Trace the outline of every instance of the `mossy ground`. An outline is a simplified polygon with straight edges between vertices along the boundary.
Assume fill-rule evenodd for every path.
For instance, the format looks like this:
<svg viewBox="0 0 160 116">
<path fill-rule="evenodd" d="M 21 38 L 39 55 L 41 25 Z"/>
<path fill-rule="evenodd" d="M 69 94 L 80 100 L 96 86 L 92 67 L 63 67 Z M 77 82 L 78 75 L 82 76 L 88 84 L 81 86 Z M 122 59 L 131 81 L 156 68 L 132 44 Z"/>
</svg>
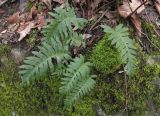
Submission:
<svg viewBox="0 0 160 116">
<path fill-rule="evenodd" d="M 108 74 L 110 75 L 99 74 L 96 80 L 97 82 L 96 86 L 92 92 L 77 103 L 73 108 L 69 109 L 63 109 L 64 104 L 63 103 L 63 98 L 59 93 L 60 81 L 60 77 L 53 77 L 55 76 L 48 77 L 43 80 L 37 81 L 28 86 L 22 86 L 21 81 L 17 74 L 17 70 L 15 67 L 14 63 L 10 61 L 10 68 L 6 70 L 1 67 L 0 68 L 0 115 L 8 116 L 14 113 L 23 116 L 33 116 L 31 115 L 40 116 L 55 115 L 78 116 L 95 116 L 96 114 L 94 107 L 95 105 L 99 105 L 104 110 L 107 115 L 111 115 L 120 112 L 124 113 L 125 105 L 125 93 L 124 74 Z M 149 110 L 146 104 L 147 100 L 153 100 L 156 106 L 157 110 L 160 105 L 159 99 L 160 97 L 160 91 L 158 87 L 153 84 L 153 82 L 157 77 L 159 70 L 156 66 L 151 67 L 146 64 L 140 66 L 137 70 L 136 76 L 128 79 L 128 110 L 129 114 L 135 116 L 135 115 L 139 116 L 144 115 L 145 111 Z M 6 55 L 11 61 L 11 57 L 9 57 L 10 47 L 4 46 L 0 50 L 0 56 Z"/>
</svg>

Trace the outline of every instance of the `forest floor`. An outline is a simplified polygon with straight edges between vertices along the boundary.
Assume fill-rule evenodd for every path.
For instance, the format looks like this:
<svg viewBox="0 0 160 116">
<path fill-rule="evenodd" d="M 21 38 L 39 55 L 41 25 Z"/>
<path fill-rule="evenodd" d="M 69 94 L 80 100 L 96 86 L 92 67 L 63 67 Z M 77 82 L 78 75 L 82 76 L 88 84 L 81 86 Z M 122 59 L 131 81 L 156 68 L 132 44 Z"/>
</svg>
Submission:
<svg viewBox="0 0 160 116">
<path fill-rule="evenodd" d="M 136 41 L 146 55 L 156 54 L 160 55 L 160 0 L 155 1 L 153 0 L 92 0 L 68 0 L 70 5 L 73 7 L 77 16 L 78 17 L 87 19 L 89 21 L 85 28 L 78 33 L 82 33 L 86 40 L 86 48 L 81 47 L 77 48 L 78 47 L 74 48 L 73 53 L 75 55 L 82 53 L 83 54 L 87 53 L 87 51 L 91 50 L 94 45 L 103 37 L 104 33 L 100 27 L 100 25 L 105 24 L 114 27 L 121 23 L 129 28 L 129 32 L 131 37 Z M 11 51 L 10 56 L 16 66 L 16 71 L 18 70 L 18 66 L 22 64 L 25 57 L 32 53 L 30 52 L 36 49 L 38 45 L 40 45 L 41 41 L 43 37 L 42 30 L 48 23 L 52 18 L 48 13 L 53 11 L 53 9 L 59 6 L 63 8 L 66 6 L 66 0 L 13 0 L 13 2 L 10 0 L 0 0 L 0 64 L 0 68 L 2 68 L 2 65 L 8 65 L 5 55 L 1 54 L 1 49 L 5 46 L 9 46 Z M 160 56 L 156 56 L 157 59 L 158 65 L 160 61 Z"/>
</svg>

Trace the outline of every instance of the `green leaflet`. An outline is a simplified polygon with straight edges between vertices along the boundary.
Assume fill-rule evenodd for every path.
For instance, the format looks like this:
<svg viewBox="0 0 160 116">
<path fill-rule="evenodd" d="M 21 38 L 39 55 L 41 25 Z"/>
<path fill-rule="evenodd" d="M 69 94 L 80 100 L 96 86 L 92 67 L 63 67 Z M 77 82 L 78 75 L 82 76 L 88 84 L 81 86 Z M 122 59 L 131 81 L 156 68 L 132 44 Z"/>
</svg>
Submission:
<svg viewBox="0 0 160 116">
<path fill-rule="evenodd" d="M 82 97 L 87 93 L 94 87 L 95 83 L 95 81 L 91 78 L 96 76 L 94 75 L 90 75 L 90 69 L 91 63 L 87 62 L 85 62 L 84 58 L 81 54 L 80 57 L 76 57 L 68 66 L 65 73 L 64 72 L 64 77 L 62 79 L 62 83 L 61 81 L 62 87 L 60 89 L 60 93 L 66 95 L 65 104 L 65 106 L 72 106 L 78 99 Z"/>
<path fill-rule="evenodd" d="M 103 28 L 104 28 L 104 32 L 105 32 L 109 35 L 108 38 L 110 40 L 112 45 L 116 45 L 114 46 L 120 51 L 122 60 L 123 63 L 126 64 L 125 67 L 125 69 L 128 75 L 131 76 L 134 74 L 134 71 L 136 67 L 136 47 L 133 45 L 135 44 L 133 40 L 129 38 L 128 28 L 123 27 L 123 25 L 121 24 L 117 26 L 116 25 L 115 29 L 112 29 L 111 27 L 104 25 L 100 26 Z"/>
<path fill-rule="evenodd" d="M 76 41 L 75 41 L 76 38 L 78 40 L 82 39 L 81 38 L 81 36 L 76 35 L 76 33 L 74 32 L 72 27 L 74 26 L 74 29 L 82 29 L 85 25 L 87 22 L 88 21 L 82 18 L 77 18 L 75 14 L 74 9 L 70 7 L 68 7 L 64 9 L 63 9 L 59 7 L 58 7 L 54 9 L 55 13 L 50 12 L 49 14 L 55 18 L 50 22 L 50 24 L 46 26 L 45 31 L 44 29 L 43 33 L 45 37 L 45 40 L 48 40 L 46 41 L 57 38 L 61 39 L 62 42 L 65 43 L 69 41 L 69 42 L 71 42 L 71 45 L 75 44 L 74 45 L 79 47 L 81 43 L 80 43 Z M 74 40 L 73 42 L 69 40 Z M 73 35 L 74 37 L 75 39 L 74 39 L 73 39 Z"/>
<path fill-rule="evenodd" d="M 54 68 L 54 66 L 52 62 L 52 58 L 56 60 L 58 64 L 59 63 L 65 59 L 70 59 L 70 56 L 68 50 L 63 47 L 61 43 L 55 42 L 57 41 L 52 40 L 50 44 L 49 43 L 43 42 L 41 46 L 37 47 L 39 48 L 39 52 L 33 51 L 33 56 L 28 57 L 24 60 L 24 64 L 20 66 L 20 70 L 21 69 L 19 73 L 21 76 L 23 82 L 27 82 L 28 83 L 33 80 L 38 79 L 48 73 L 46 72 Z"/>
</svg>

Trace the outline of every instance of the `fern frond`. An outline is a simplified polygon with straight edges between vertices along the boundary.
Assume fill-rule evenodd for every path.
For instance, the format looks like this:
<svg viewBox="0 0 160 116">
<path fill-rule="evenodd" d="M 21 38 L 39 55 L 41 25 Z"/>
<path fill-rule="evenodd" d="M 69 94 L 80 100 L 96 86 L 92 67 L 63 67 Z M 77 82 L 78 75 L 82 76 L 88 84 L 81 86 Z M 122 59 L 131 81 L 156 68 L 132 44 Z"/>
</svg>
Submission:
<svg viewBox="0 0 160 116">
<path fill-rule="evenodd" d="M 87 75 L 89 75 L 90 71 L 90 69 L 91 63 L 87 62 L 85 62 L 84 58 L 81 54 L 80 57 L 76 57 L 68 66 L 65 73 L 64 72 L 64 77 L 62 79 L 62 83 L 61 81 L 62 87 L 60 89 L 60 93 L 67 94 L 75 87 L 77 82 L 82 79 Z"/>
<path fill-rule="evenodd" d="M 65 59 L 69 59 L 70 57 L 68 50 L 64 49 L 64 48 L 61 43 L 57 42 L 53 40 L 49 43 L 44 42 L 43 41 L 42 46 L 37 47 L 39 48 L 39 52 L 33 51 L 33 56 L 27 57 L 24 61 L 24 65 L 20 66 L 21 71 L 19 72 L 22 78 L 22 81 L 28 83 L 33 80 L 38 79 L 48 72 L 49 70 L 54 68 L 52 61 L 52 57 L 54 59 L 59 63 L 63 60 Z"/>
<path fill-rule="evenodd" d="M 90 75 L 90 69 L 91 63 L 89 62 L 85 62 L 84 58 L 81 54 L 80 57 L 76 57 L 68 66 L 65 73 L 64 72 L 64 77 L 62 79 L 62 83 L 61 81 L 62 87 L 60 87 L 60 93 L 64 95 L 66 95 L 65 104 L 65 106 L 72 106 L 78 99 L 82 97 L 86 94 L 94 87 L 95 83 L 95 82 L 92 78 L 96 76 L 94 75 Z"/>
<path fill-rule="evenodd" d="M 65 9 L 59 7 L 54 9 L 55 13 L 50 12 L 49 14 L 55 18 L 50 22 L 51 23 L 47 26 L 46 27 L 43 32 L 44 35 L 46 40 L 51 40 L 49 39 L 57 38 L 57 37 L 62 39 L 66 38 L 71 35 L 72 35 L 73 32 L 72 27 L 73 25 L 75 28 L 79 28 L 79 29 L 83 28 L 87 21 L 88 20 L 86 20 L 82 18 L 77 18 L 75 14 L 74 9 L 70 7 L 65 8 Z"/>
<path fill-rule="evenodd" d="M 74 105 L 73 104 L 85 95 L 94 88 L 95 82 L 92 78 L 95 76 L 89 76 L 85 75 L 87 76 L 85 77 L 76 84 L 78 85 L 74 87 L 69 95 L 68 94 L 64 102 L 64 103 L 66 107 L 70 107 Z"/>
<path fill-rule="evenodd" d="M 120 51 L 122 60 L 124 64 L 125 63 L 126 64 L 125 69 L 126 70 L 128 75 L 131 76 L 134 72 L 134 70 L 136 66 L 136 47 L 134 46 L 135 42 L 131 39 L 129 37 L 128 28 L 123 27 L 123 25 L 122 24 L 118 25 L 115 29 L 113 29 L 111 27 L 103 25 L 100 27 L 104 28 L 104 33 L 105 31 L 108 35 L 108 39 L 111 40 L 111 44 L 114 45 L 115 45 L 116 48 Z"/>
<path fill-rule="evenodd" d="M 72 33 L 74 34 L 70 37 L 69 38 L 67 42 L 69 45 L 73 46 L 78 47 L 82 46 L 85 47 L 85 40 L 82 34 Z"/>
</svg>

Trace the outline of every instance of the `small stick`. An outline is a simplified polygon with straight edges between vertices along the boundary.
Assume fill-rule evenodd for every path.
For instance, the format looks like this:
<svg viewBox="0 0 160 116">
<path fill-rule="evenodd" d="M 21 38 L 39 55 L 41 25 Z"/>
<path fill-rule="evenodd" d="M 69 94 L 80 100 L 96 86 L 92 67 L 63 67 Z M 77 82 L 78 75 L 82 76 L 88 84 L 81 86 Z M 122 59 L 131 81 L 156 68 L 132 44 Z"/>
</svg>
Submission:
<svg viewBox="0 0 160 116">
<path fill-rule="evenodd" d="M 102 21 L 101 20 L 108 11 L 108 9 L 107 9 L 96 22 L 91 26 L 90 30 L 92 30 L 98 22 Z"/>
<path fill-rule="evenodd" d="M 124 77 L 125 81 L 125 104 L 126 116 L 128 116 L 128 83 L 127 76 L 124 68 L 124 73 L 125 79 Z"/>
</svg>

